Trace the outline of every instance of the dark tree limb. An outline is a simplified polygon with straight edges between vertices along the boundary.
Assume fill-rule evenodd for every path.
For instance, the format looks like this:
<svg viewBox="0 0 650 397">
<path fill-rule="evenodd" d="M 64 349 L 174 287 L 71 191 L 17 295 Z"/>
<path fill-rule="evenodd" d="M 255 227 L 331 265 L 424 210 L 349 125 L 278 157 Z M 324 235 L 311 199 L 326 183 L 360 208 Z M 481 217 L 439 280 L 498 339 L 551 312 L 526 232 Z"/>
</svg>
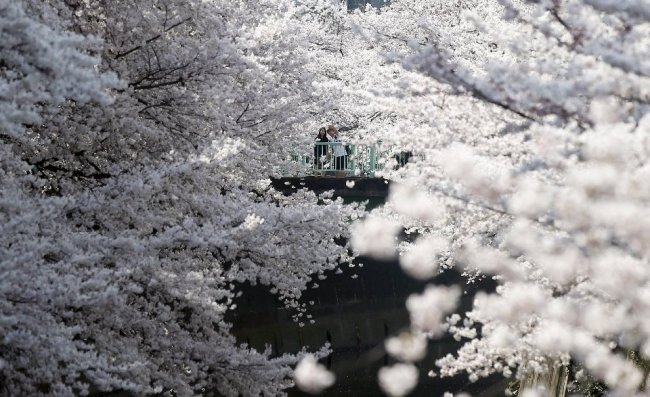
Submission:
<svg viewBox="0 0 650 397">
<path fill-rule="evenodd" d="M 115 59 L 117 60 L 126 56 L 132 53 L 141 49 L 144 45 L 138 45 L 124 52 L 116 54 Z M 191 20 L 193 18 L 189 17 L 174 24 L 163 30 L 163 34 Z M 162 33 L 154 36 L 146 40 L 144 44 L 149 44 L 152 42 L 157 40 L 162 37 Z"/>
</svg>

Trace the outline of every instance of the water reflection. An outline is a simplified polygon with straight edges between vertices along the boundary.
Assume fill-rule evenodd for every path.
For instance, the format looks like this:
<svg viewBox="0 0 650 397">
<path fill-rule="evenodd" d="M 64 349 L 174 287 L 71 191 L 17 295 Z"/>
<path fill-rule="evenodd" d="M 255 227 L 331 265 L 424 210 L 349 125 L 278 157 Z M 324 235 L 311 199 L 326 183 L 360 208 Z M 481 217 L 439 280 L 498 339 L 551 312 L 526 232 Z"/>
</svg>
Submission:
<svg viewBox="0 0 650 397">
<path fill-rule="evenodd" d="M 244 342 L 259 350 L 263 350 L 267 344 L 272 346 L 274 355 L 296 352 L 306 345 L 310 350 L 316 350 L 326 342 L 331 344 L 333 353 L 323 361 L 337 376 L 337 383 L 322 395 L 327 396 L 382 396 L 377 383 L 377 371 L 381 366 L 395 362 L 384 353 L 383 342 L 387 336 L 396 335 L 409 326 L 408 314 L 404 306 L 405 299 L 412 293 L 421 291 L 426 285 L 406 277 L 395 262 L 379 262 L 366 258 L 359 258 L 354 267 L 344 269 L 343 274 L 332 274 L 325 280 L 318 280 L 321 287 L 305 292 L 304 301 L 313 303 L 309 311 L 316 323 L 301 327 L 291 320 L 291 314 L 262 286 L 245 286 L 243 294 L 237 303 L 239 308 L 230 320 L 234 325 L 233 332 L 240 343 Z M 451 378 L 428 377 L 426 373 L 435 368 L 434 361 L 438 358 L 455 351 L 460 344 L 448 337 L 429 343 L 429 354 L 419 365 L 421 372 L 420 381 L 412 396 L 442 396 L 445 391 L 457 392 L 464 391 L 469 392 L 474 396 L 502 396 L 506 384 L 500 377 L 469 383 L 466 376 Z M 469 309 L 471 300 L 477 289 L 494 289 L 493 283 L 488 279 L 468 286 L 457 272 L 448 271 L 434 279 L 431 283 L 444 285 L 459 284 L 465 286 L 462 305 Z M 289 396 L 301 396 L 306 395 L 295 389 L 289 391 Z"/>
</svg>

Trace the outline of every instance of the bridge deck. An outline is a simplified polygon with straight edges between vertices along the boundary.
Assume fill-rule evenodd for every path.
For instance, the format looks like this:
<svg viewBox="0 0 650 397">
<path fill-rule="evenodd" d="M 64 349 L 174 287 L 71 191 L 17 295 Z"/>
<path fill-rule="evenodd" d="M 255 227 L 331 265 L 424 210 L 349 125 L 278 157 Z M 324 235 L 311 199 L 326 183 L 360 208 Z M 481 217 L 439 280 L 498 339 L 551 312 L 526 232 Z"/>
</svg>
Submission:
<svg viewBox="0 0 650 397">
<path fill-rule="evenodd" d="M 306 188 L 318 193 L 333 190 L 335 197 L 344 197 L 386 198 L 388 191 L 389 181 L 382 178 L 360 177 L 309 176 L 303 177 L 284 177 L 271 180 L 274 188 L 286 194 L 290 194 L 297 189 Z"/>
</svg>

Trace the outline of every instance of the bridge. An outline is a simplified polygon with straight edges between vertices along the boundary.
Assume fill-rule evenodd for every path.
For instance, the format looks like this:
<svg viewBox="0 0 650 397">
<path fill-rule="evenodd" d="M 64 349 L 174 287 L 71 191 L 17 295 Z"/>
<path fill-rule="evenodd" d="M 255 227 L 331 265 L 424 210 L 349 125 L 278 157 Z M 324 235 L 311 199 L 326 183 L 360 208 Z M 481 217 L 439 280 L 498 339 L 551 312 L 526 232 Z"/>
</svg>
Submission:
<svg viewBox="0 0 650 397">
<path fill-rule="evenodd" d="M 388 181 L 381 177 L 381 172 L 388 168 L 393 169 L 405 165 L 409 160 L 411 153 L 391 148 L 385 148 L 378 144 L 374 145 L 334 142 L 322 143 L 318 142 L 292 148 L 283 177 L 273 180 L 273 187 L 288 194 L 297 189 L 307 188 L 318 193 L 333 190 L 335 196 L 353 199 L 376 198 L 386 198 L 388 191 Z M 334 148 L 341 145 L 346 153 L 344 160 L 337 160 L 334 155 Z"/>
<path fill-rule="evenodd" d="M 394 168 L 406 165 L 413 153 L 391 147 L 387 148 L 380 143 L 371 145 L 339 142 L 330 142 L 324 143 L 317 142 L 291 148 L 290 160 L 299 167 L 289 167 L 284 171 L 284 176 L 301 176 L 305 175 L 318 176 L 361 177 L 374 177 L 388 168 Z M 334 155 L 335 150 L 339 145 L 345 151 L 347 157 L 340 168 Z"/>
</svg>

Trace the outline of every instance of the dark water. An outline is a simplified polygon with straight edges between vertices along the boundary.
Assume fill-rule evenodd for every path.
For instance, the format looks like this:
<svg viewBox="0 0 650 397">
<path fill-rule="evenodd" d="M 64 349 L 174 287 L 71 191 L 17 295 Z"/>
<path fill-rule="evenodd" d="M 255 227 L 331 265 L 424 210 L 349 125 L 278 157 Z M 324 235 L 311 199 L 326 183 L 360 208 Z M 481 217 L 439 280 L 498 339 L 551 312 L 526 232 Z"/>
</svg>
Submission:
<svg viewBox="0 0 650 397">
<path fill-rule="evenodd" d="M 319 288 L 305 292 L 304 302 L 312 301 L 309 312 L 313 317 L 315 324 L 306 323 L 303 328 L 291 320 L 291 314 L 262 286 L 244 286 L 244 293 L 237 303 L 239 308 L 230 320 L 234 325 L 233 332 L 240 343 L 245 342 L 259 350 L 263 350 L 266 344 L 272 346 L 274 354 L 298 352 L 304 345 L 314 351 L 327 342 L 331 343 L 333 353 L 321 362 L 337 375 L 337 383 L 322 396 L 383 396 L 377 384 L 377 370 L 385 365 L 395 363 L 384 352 L 383 343 L 386 338 L 408 328 L 409 323 L 408 314 L 404 306 L 405 299 L 412 293 L 421 292 L 426 284 L 411 279 L 403 273 L 396 262 L 379 262 L 366 258 L 360 258 L 354 268 L 344 267 L 343 274 L 332 274 L 325 280 L 318 280 Z M 419 365 L 421 369 L 420 383 L 411 396 L 441 396 L 447 391 L 457 393 L 462 391 L 469 392 L 474 396 L 502 396 L 506 384 L 501 377 L 470 383 L 465 375 L 454 378 L 427 377 L 428 370 L 435 369 L 434 361 L 448 353 L 453 353 L 460 344 L 449 337 L 429 343 L 429 354 Z M 447 271 L 430 282 L 447 285 L 458 284 L 465 287 L 462 306 L 469 308 L 472 297 L 478 289 L 494 289 L 490 279 L 468 286 L 465 279 L 453 271 Z M 299 390 L 289 390 L 289 396 L 304 396 Z"/>
</svg>

